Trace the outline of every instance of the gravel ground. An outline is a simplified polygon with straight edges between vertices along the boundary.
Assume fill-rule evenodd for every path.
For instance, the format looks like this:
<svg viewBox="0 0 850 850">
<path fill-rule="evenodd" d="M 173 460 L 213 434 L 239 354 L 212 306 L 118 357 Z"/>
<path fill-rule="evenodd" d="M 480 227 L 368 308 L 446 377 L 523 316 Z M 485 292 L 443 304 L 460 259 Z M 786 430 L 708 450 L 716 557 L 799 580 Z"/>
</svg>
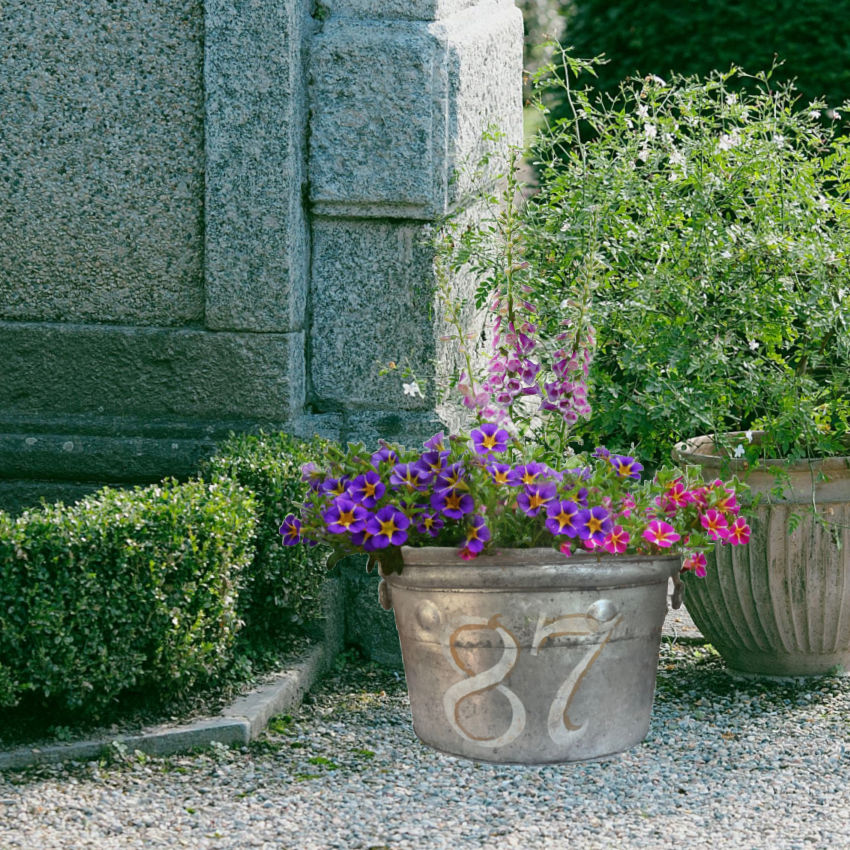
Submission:
<svg viewBox="0 0 850 850">
<path fill-rule="evenodd" d="M 404 682 L 391 673 L 351 661 L 326 679 L 292 718 L 277 718 L 266 737 L 238 751 L 219 746 L 192 756 L 158 759 L 118 752 L 107 762 L 39 768 L 0 777 L 0 848 L 36 850 L 59 848 L 299 848 L 371 848 L 377 850 L 412 848 L 633 848 L 722 849 L 850 848 L 850 678 L 824 678 L 807 683 L 765 683 L 731 678 L 709 648 L 664 643 L 652 724 L 647 741 L 625 754 L 595 763 L 531 767 L 509 767 L 474 763 L 437 753 L 421 745 L 413 735 Z"/>
</svg>

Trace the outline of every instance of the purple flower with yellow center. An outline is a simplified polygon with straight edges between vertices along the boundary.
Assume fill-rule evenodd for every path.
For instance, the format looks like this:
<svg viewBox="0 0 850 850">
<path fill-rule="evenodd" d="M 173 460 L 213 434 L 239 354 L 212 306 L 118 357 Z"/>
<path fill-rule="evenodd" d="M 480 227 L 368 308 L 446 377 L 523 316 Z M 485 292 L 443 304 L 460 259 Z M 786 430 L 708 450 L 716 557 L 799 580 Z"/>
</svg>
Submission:
<svg viewBox="0 0 850 850">
<path fill-rule="evenodd" d="M 435 491 L 440 492 L 448 490 L 467 489 L 468 486 L 464 480 L 464 468 L 462 463 L 458 462 L 445 467 L 442 472 L 438 475 L 434 483 L 434 487 Z"/>
<path fill-rule="evenodd" d="M 450 452 L 446 450 L 441 451 L 436 450 L 423 453 L 414 465 L 418 468 L 430 479 L 440 474 L 444 468 L 446 459 Z"/>
<path fill-rule="evenodd" d="M 501 428 L 496 423 L 483 423 L 480 427 L 472 430 L 470 434 L 475 452 L 480 455 L 489 455 L 493 453 L 503 453 L 507 448 L 507 444 L 510 437 L 507 431 Z"/>
<path fill-rule="evenodd" d="M 456 489 L 446 490 L 434 494 L 431 498 L 430 503 L 433 509 L 440 512 L 445 516 L 451 519 L 460 519 L 465 515 L 471 513 L 474 507 L 474 501 L 471 495 L 467 493 L 463 493 Z"/>
<path fill-rule="evenodd" d="M 289 546 L 296 545 L 301 542 L 301 534 L 302 524 L 300 520 L 292 514 L 288 514 L 284 519 L 279 531 L 283 538 L 283 544 Z"/>
<path fill-rule="evenodd" d="M 476 515 L 471 518 L 471 523 L 467 528 L 467 534 L 465 548 L 471 552 L 478 554 L 483 550 L 485 543 L 491 539 L 491 533 L 483 517 Z"/>
<path fill-rule="evenodd" d="M 629 456 L 613 455 L 608 460 L 619 477 L 640 480 L 640 473 L 643 469 L 643 466 L 633 458 Z"/>
<path fill-rule="evenodd" d="M 302 465 L 301 470 L 301 480 L 309 484 L 310 490 L 317 491 L 320 489 L 322 482 L 322 473 L 316 463 L 311 461 Z"/>
<path fill-rule="evenodd" d="M 385 493 L 386 488 L 377 472 L 371 470 L 359 475 L 349 484 L 347 492 L 351 499 L 367 508 L 372 508 Z"/>
<path fill-rule="evenodd" d="M 423 490 L 427 485 L 429 476 L 425 473 L 413 463 L 400 463 L 395 466 L 392 471 L 389 480 L 390 486 L 396 489 L 406 488 L 410 490 Z"/>
<path fill-rule="evenodd" d="M 533 462 L 528 464 L 519 466 L 513 469 L 509 477 L 509 483 L 518 486 L 528 486 L 535 483 L 545 472 L 547 468 L 544 464 Z"/>
<path fill-rule="evenodd" d="M 447 449 L 444 433 L 441 431 L 436 434 L 423 444 L 424 448 L 434 451 L 438 451 L 441 452 Z"/>
<path fill-rule="evenodd" d="M 546 482 L 542 482 L 526 486 L 523 491 L 518 494 L 517 499 L 517 503 L 520 508 L 527 516 L 532 517 L 537 516 L 541 509 L 545 507 L 557 496 L 556 485 Z"/>
<path fill-rule="evenodd" d="M 511 466 L 507 464 L 493 463 L 486 464 L 487 471 L 495 483 L 500 486 L 509 484 L 509 476 L 512 470 Z"/>
<path fill-rule="evenodd" d="M 547 505 L 547 517 L 545 524 L 548 530 L 554 535 L 565 535 L 575 538 L 578 534 L 578 524 L 577 519 L 581 509 L 575 502 L 567 500 L 557 500 Z"/>
<path fill-rule="evenodd" d="M 400 460 L 397 454 L 389 445 L 382 445 L 382 448 L 372 454 L 370 459 L 372 464 L 376 467 L 383 462 L 389 462 L 396 463 Z"/>
<path fill-rule="evenodd" d="M 346 495 L 349 479 L 345 477 L 341 477 L 339 478 L 328 478 L 323 481 L 321 485 L 322 492 L 336 496 Z"/>
<path fill-rule="evenodd" d="M 577 518 L 578 524 L 578 535 L 584 541 L 591 541 L 597 545 L 601 545 L 613 529 L 613 522 L 609 512 L 603 506 L 594 506 L 594 507 L 582 510 Z"/>
<path fill-rule="evenodd" d="M 345 496 L 339 496 L 333 502 L 330 508 L 323 512 L 322 516 L 328 531 L 333 534 L 354 533 L 362 530 L 370 513 L 362 506 Z"/>
<path fill-rule="evenodd" d="M 611 456 L 611 452 L 605 447 L 600 446 L 596 447 L 592 455 L 592 456 L 596 458 L 600 458 L 609 459 Z"/>
<path fill-rule="evenodd" d="M 420 514 L 416 522 L 416 528 L 419 533 L 428 535 L 432 537 L 436 537 L 444 526 L 444 522 L 438 513 L 426 511 Z"/>
<path fill-rule="evenodd" d="M 386 505 L 369 517 L 366 523 L 366 530 L 372 535 L 367 542 L 372 549 L 386 548 L 391 545 L 399 546 L 405 543 L 408 537 L 407 530 L 411 521 L 404 513 L 391 505 Z"/>
</svg>

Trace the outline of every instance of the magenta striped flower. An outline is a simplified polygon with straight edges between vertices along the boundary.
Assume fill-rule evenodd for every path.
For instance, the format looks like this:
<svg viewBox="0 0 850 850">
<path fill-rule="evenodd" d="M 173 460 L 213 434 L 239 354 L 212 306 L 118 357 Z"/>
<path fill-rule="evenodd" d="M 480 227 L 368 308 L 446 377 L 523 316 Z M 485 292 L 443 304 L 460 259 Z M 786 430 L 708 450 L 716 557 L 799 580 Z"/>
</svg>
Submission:
<svg viewBox="0 0 850 850">
<path fill-rule="evenodd" d="M 644 531 L 642 536 L 651 543 L 661 548 L 669 548 L 674 543 L 681 539 L 681 537 L 670 524 L 662 520 L 655 519 L 650 522 Z"/>
</svg>

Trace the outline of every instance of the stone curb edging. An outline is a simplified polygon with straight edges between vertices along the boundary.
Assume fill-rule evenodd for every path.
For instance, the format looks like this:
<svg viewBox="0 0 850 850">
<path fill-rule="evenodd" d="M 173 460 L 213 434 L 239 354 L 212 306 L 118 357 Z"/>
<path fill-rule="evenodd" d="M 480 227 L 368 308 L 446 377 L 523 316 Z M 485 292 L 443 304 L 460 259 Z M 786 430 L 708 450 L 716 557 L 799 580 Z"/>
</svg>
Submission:
<svg viewBox="0 0 850 850">
<path fill-rule="evenodd" d="M 304 695 L 329 668 L 342 646 L 343 636 L 343 610 L 341 593 L 336 579 L 326 582 L 324 597 L 325 616 L 321 640 L 288 669 L 277 676 L 270 682 L 237 699 L 217 716 L 178 725 L 160 725 L 132 735 L 118 735 L 111 738 L 51 744 L 40 747 L 24 747 L 0 753 L 0 771 L 21 769 L 40 764 L 52 764 L 67 761 L 83 761 L 102 757 L 116 741 L 130 752 L 140 751 L 149 755 L 163 756 L 208 746 L 214 742 L 229 746 L 242 746 L 260 736 L 273 716 L 292 710 L 300 704 Z"/>
</svg>

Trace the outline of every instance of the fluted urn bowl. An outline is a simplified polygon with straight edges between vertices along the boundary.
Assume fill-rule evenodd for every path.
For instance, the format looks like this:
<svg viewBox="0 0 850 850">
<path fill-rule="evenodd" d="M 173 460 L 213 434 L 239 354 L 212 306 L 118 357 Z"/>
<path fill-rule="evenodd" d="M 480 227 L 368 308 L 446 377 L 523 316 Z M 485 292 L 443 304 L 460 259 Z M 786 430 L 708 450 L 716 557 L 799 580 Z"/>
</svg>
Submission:
<svg viewBox="0 0 850 850">
<path fill-rule="evenodd" d="M 747 481 L 757 504 L 744 509 L 753 531 L 747 546 L 717 546 L 705 578 L 686 575 L 685 604 L 696 625 L 734 671 L 771 676 L 806 676 L 850 672 L 850 458 L 839 457 L 790 463 L 773 459 L 751 469 L 743 459 L 722 457 L 711 437 L 701 436 L 677 445 L 673 455 L 677 463 L 699 465 L 707 482 L 734 474 Z M 746 439 L 743 435 L 727 435 L 731 445 Z"/>
</svg>

